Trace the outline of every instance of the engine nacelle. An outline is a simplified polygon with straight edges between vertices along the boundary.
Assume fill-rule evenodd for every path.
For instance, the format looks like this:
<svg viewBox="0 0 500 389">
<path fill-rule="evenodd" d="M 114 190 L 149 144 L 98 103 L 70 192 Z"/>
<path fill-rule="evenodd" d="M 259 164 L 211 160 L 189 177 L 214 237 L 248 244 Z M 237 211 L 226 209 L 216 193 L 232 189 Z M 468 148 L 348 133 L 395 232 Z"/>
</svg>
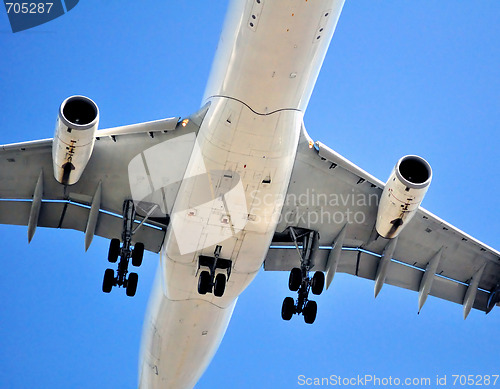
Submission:
<svg viewBox="0 0 500 389">
<path fill-rule="evenodd" d="M 98 127 L 99 117 L 99 111 L 97 105 L 89 98 L 82 96 L 72 96 L 63 101 L 60 107 L 57 120 L 52 150 L 54 174 L 57 181 L 65 185 L 71 185 L 76 183 L 80 178 L 91 156 L 95 141 L 95 135 Z"/>
<path fill-rule="evenodd" d="M 410 155 L 402 158 L 398 161 L 387 182 L 384 189 L 380 200 L 376 223 L 376 229 L 379 235 L 385 238 L 390 239 L 395 238 L 403 229 L 415 214 L 427 191 L 432 178 L 432 169 L 428 162 L 419 156 Z"/>
</svg>

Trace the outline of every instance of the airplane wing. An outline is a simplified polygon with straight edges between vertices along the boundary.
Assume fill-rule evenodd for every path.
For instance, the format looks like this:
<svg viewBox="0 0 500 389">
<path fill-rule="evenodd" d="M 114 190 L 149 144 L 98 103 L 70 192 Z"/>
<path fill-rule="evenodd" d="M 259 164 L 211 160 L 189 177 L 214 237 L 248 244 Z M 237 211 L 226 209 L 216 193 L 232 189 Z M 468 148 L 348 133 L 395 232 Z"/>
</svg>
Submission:
<svg viewBox="0 0 500 389">
<path fill-rule="evenodd" d="M 187 164 L 205 110 L 194 115 L 190 120 L 182 123 L 178 117 L 97 131 L 95 145 L 90 159 L 79 181 L 75 185 L 65 186 L 55 180 L 53 171 L 52 148 L 52 139 L 43 140 L 0 146 L 0 224 L 26 225 L 34 232 L 36 226 L 79 230 L 86 233 L 86 249 L 95 235 L 111 239 L 121 237 L 123 226 L 123 208 L 125 200 L 136 199 L 136 195 L 160 206 L 154 217 L 148 217 L 147 212 L 136 207 L 137 212 L 132 243 L 142 242 L 146 250 L 159 253 L 165 235 L 170 211 Z M 165 166 L 169 166 L 169 175 L 155 175 L 155 169 L 161 167 L 163 172 Z M 141 180 L 148 180 L 150 185 L 133 185 Z M 133 193 L 138 188 L 149 193 Z"/>
<path fill-rule="evenodd" d="M 387 269 L 378 289 L 385 283 L 419 292 L 419 310 L 429 294 L 444 299 L 464 305 L 464 318 L 472 307 L 487 312 L 498 302 L 498 289 L 500 282 L 500 253 L 459 230 L 421 207 L 401 232 L 393 248 L 389 246 L 389 240 L 376 235 L 375 228 L 379 201 L 385 184 L 364 171 L 320 142 L 314 144 L 303 127 L 290 184 L 277 230 L 264 265 L 265 270 L 289 271 L 295 267 L 300 267 L 301 258 L 291 236 L 290 229 L 299 234 L 309 231 L 317 231 L 319 236 L 310 270 L 327 271 L 326 283 L 328 287 L 336 271 L 374 280 L 380 277 L 385 253 L 389 255 Z"/>
</svg>

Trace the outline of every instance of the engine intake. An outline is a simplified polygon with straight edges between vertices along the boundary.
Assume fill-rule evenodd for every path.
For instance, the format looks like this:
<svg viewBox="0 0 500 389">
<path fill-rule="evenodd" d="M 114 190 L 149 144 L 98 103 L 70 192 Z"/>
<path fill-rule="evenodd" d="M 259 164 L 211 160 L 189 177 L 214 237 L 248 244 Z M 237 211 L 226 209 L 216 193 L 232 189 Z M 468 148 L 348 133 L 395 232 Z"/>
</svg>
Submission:
<svg viewBox="0 0 500 389">
<path fill-rule="evenodd" d="M 385 238 L 392 239 L 399 235 L 404 228 L 415 214 L 425 195 L 432 179 L 432 171 L 431 167 L 427 161 L 419 156 L 410 155 L 402 158 L 398 161 L 389 178 L 386 184 L 381 197 L 377 216 L 376 227 L 378 234 Z"/>
<path fill-rule="evenodd" d="M 91 125 L 93 121 L 97 118 L 98 114 L 98 109 L 95 103 L 91 100 L 85 97 L 81 96 L 74 96 L 67 99 L 61 106 L 62 119 L 65 119 L 69 125 L 80 126 L 76 129 L 84 129 L 85 126 Z"/>
<path fill-rule="evenodd" d="M 406 186 L 417 189 L 419 188 L 428 186 L 432 175 L 432 171 L 430 165 L 423 158 L 416 156 L 406 156 L 399 160 L 395 169 L 396 173 Z"/>
<path fill-rule="evenodd" d="M 93 150 L 99 119 L 99 111 L 97 105 L 90 99 L 84 96 L 72 96 L 63 101 L 60 107 L 56 127 L 52 150 L 53 159 L 54 175 L 57 181 L 65 185 L 73 185 L 79 180 L 91 156 Z"/>
</svg>

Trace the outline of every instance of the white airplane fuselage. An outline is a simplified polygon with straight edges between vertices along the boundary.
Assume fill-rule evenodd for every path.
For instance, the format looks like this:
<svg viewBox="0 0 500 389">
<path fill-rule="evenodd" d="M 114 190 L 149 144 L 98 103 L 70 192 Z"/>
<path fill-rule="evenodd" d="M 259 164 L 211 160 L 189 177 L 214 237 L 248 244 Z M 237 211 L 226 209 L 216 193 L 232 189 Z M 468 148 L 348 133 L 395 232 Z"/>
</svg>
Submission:
<svg viewBox="0 0 500 389">
<path fill-rule="evenodd" d="M 139 388 L 192 388 L 212 360 L 226 330 L 238 296 L 254 278 L 266 257 L 282 208 L 280 201 L 286 194 L 294 162 L 303 116 L 345 0 L 295 0 L 286 2 L 257 0 L 233 0 L 230 4 L 202 104 L 210 104 L 197 136 L 197 140 L 171 214 L 171 221 L 161 253 L 161 260 L 144 326 L 139 377 Z M 231 272 L 222 298 L 210 293 L 198 294 L 199 255 L 213 256 L 216 246 L 220 246 L 220 257 L 232 261 Z M 208 195 L 212 202 L 202 202 Z"/>
</svg>

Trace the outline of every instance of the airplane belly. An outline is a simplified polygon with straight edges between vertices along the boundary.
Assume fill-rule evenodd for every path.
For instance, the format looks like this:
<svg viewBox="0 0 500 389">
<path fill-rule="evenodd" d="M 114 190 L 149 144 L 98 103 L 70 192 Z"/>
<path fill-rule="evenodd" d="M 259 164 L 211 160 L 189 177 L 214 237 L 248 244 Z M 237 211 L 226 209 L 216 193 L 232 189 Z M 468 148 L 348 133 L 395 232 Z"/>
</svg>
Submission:
<svg viewBox="0 0 500 389">
<path fill-rule="evenodd" d="M 295 157 L 302 120 L 302 112 L 294 110 L 286 110 L 267 115 L 257 114 L 237 100 L 214 97 L 200 130 L 171 214 L 171 220 L 161 255 L 158 280 L 152 294 L 149 313 L 146 320 L 143 346 L 140 385 L 145 388 L 170 387 L 191 388 L 210 362 L 224 334 L 238 296 L 254 278 L 263 263 L 279 220 Z M 213 256 L 216 247 L 220 247 L 220 257 L 232 262 L 223 297 L 217 297 L 213 293 L 199 294 L 198 287 L 200 268 L 200 256 Z"/>
</svg>

